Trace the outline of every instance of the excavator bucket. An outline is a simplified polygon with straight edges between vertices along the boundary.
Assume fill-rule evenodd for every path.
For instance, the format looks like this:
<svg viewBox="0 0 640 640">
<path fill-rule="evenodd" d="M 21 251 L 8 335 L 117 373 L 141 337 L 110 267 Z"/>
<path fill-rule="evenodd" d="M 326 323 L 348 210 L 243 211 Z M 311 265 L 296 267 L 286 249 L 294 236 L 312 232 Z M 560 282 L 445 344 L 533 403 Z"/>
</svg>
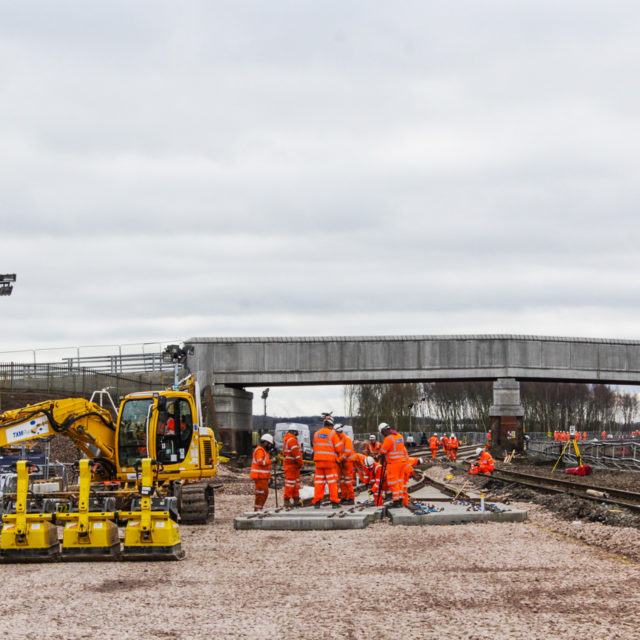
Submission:
<svg viewBox="0 0 640 640">
<path fill-rule="evenodd" d="M 131 511 L 119 511 L 119 517 L 123 520 L 127 520 L 122 556 L 122 560 L 181 560 L 186 555 L 182 549 L 178 523 L 171 518 L 172 503 L 176 498 L 151 498 L 154 490 L 151 466 L 151 459 L 142 459 L 142 470 L 141 493 L 138 508 Z"/>
<path fill-rule="evenodd" d="M 0 536 L 0 561 L 5 562 L 37 562 L 54 561 L 60 559 L 60 548 L 56 526 L 52 522 L 52 514 L 37 512 L 29 513 L 28 494 L 28 477 L 27 462 L 23 460 L 17 463 L 17 486 L 15 508 L 15 513 L 8 513 L 3 516 L 3 524 Z"/>
<path fill-rule="evenodd" d="M 77 509 L 69 513 L 57 514 L 57 520 L 65 523 L 63 532 L 62 553 L 62 559 L 66 561 L 103 560 L 120 560 L 120 544 L 117 524 L 114 522 L 115 516 L 115 511 L 109 508 L 111 504 L 103 504 L 101 510 L 95 510 L 96 504 L 90 499 L 91 483 L 91 472 L 89 466 L 89 460 L 85 459 L 79 462 L 79 492 Z"/>
</svg>

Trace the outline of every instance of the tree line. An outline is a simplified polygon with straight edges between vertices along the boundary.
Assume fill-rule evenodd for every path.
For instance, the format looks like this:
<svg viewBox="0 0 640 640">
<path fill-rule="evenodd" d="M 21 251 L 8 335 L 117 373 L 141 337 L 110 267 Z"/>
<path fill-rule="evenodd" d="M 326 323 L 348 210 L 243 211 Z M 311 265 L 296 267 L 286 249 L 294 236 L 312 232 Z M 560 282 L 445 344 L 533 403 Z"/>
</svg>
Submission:
<svg viewBox="0 0 640 640">
<path fill-rule="evenodd" d="M 349 420 L 358 431 L 374 431 L 380 422 L 386 422 L 403 431 L 463 430 L 488 431 L 490 426 L 489 411 L 493 401 L 493 382 L 468 381 L 456 382 L 404 383 L 349 385 L 345 387 L 345 405 Z M 634 393 L 618 391 L 605 384 L 524 382 L 520 383 L 521 400 L 525 413 L 525 426 L 528 431 L 567 431 L 570 425 L 576 425 L 581 431 L 620 430 L 632 430 L 638 411 L 638 399 Z"/>
</svg>

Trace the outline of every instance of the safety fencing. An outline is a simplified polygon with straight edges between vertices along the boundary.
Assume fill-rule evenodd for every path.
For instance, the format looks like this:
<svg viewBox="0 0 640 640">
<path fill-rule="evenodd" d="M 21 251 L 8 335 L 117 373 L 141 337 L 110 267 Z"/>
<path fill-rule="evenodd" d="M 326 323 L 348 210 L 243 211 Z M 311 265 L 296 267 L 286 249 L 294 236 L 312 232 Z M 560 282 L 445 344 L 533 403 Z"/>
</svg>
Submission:
<svg viewBox="0 0 640 640">
<path fill-rule="evenodd" d="M 640 473 L 640 440 L 627 440 L 611 442 L 605 440 L 596 442 L 579 442 L 578 446 L 583 464 L 588 464 L 594 468 L 606 470 L 635 471 Z M 557 460 L 565 449 L 563 456 L 565 465 L 577 466 L 579 462 L 572 443 L 549 441 L 533 441 L 528 442 L 528 451 L 530 455 L 548 458 Z"/>
</svg>

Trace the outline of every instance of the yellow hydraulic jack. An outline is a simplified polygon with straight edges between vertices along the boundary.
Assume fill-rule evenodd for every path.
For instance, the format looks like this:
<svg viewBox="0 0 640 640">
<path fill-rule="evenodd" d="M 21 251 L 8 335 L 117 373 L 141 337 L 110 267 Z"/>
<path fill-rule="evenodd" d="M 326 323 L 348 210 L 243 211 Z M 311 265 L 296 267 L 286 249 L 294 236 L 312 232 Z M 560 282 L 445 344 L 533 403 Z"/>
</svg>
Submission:
<svg viewBox="0 0 640 640">
<path fill-rule="evenodd" d="M 177 500 L 171 497 L 151 497 L 155 490 L 152 471 L 152 464 L 156 464 L 159 470 L 161 465 L 147 458 L 142 460 L 142 474 L 140 492 L 139 511 L 119 511 L 120 519 L 127 520 L 122 560 L 181 560 L 185 554 L 181 547 L 181 541 L 177 522 L 171 518 L 170 512 Z M 134 502 L 134 508 L 139 505 Z"/>
<path fill-rule="evenodd" d="M 15 508 L 15 512 L 3 515 L 3 525 L 0 537 L 0 558 L 4 562 L 37 562 L 58 560 L 60 556 L 60 548 L 56 526 L 52 522 L 52 513 L 29 513 L 28 494 L 28 488 L 29 476 L 27 468 L 27 461 L 22 460 L 17 462 L 17 486 Z"/>
<path fill-rule="evenodd" d="M 118 560 L 120 556 L 120 543 L 114 510 L 106 510 L 113 506 L 107 501 L 114 500 L 106 497 L 103 511 L 90 511 L 90 507 L 95 507 L 90 498 L 91 482 L 90 460 L 84 459 L 79 461 L 79 491 L 77 512 L 57 514 L 57 520 L 66 523 L 63 531 L 62 554 L 62 560 Z"/>
</svg>

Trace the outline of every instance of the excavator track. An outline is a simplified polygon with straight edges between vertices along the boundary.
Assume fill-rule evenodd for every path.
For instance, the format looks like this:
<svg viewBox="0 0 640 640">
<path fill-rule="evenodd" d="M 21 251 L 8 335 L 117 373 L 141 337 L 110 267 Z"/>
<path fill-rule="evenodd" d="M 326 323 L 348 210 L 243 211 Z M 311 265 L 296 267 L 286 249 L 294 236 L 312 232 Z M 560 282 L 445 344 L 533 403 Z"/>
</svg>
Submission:
<svg viewBox="0 0 640 640">
<path fill-rule="evenodd" d="M 180 516 L 182 524 L 205 524 L 214 517 L 215 505 L 213 484 L 203 481 L 200 482 L 187 484 L 182 486 L 181 493 L 181 503 Z"/>
</svg>

